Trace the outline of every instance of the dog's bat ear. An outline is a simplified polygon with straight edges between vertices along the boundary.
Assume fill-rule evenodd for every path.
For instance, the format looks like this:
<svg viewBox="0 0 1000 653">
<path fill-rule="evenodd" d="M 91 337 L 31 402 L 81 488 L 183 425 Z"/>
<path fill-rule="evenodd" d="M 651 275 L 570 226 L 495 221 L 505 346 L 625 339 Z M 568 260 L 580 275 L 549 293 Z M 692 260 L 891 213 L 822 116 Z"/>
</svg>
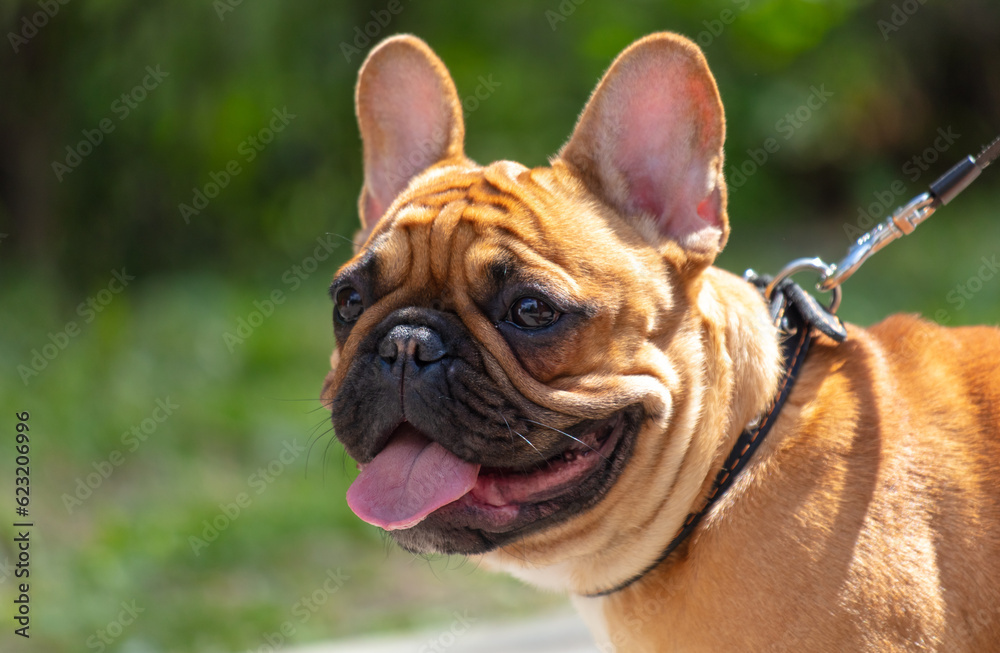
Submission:
<svg viewBox="0 0 1000 653">
<path fill-rule="evenodd" d="M 364 184 L 359 202 L 359 210 L 363 229 L 361 243 L 395 198 L 413 177 L 436 163 L 453 158 L 463 159 L 464 126 L 460 101 L 453 81 L 445 66 L 425 42 L 411 35 L 398 35 L 385 40 L 373 49 L 361 67 L 355 95 L 357 115 L 363 144 Z"/>
<path fill-rule="evenodd" d="M 581 115 L 571 137 L 558 155 L 595 193 L 631 221 L 653 223 L 657 240 L 666 248 L 680 249 L 679 255 L 698 268 L 711 263 L 725 244 L 729 229 L 726 214 L 726 191 L 722 172 L 724 131 L 724 113 L 716 84 L 700 49 L 686 38 L 670 33 L 655 33 L 636 42 L 619 55 L 596 88 Z"/>
</svg>

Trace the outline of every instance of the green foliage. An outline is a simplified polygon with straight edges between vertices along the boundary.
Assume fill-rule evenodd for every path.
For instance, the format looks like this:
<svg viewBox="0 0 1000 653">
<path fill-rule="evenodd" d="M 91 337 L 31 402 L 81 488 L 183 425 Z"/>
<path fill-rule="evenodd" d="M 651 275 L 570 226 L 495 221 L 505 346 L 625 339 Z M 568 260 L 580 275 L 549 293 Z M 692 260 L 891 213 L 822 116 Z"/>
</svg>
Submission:
<svg viewBox="0 0 1000 653">
<path fill-rule="evenodd" d="M 436 48 L 452 70 L 463 98 L 472 95 L 480 76 L 491 76 L 501 85 L 489 98 L 468 107 L 468 151 L 479 160 L 506 158 L 541 165 L 563 142 L 597 77 L 624 45 L 653 30 L 674 29 L 700 41 L 718 77 L 728 114 L 728 173 L 775 131 L 775 123 L 806 101 L 812 86 L 826 85 L 834 98 L 787 141 L 733 203 L 746 225 L 796 219 L 834 220 L 865 199 L 874 170 L 896 168 L 929 145 L 938 126 L 958 125 L 967 151 L 993 135 L 1000 85 L 992 26 L 1000 21 L 1000 5 L 974 0 L 924 5 L 896 31 L 884 31 L 893 8 L 854 0 L 719 0 L 707 3 L 600 2 L 399 4 L 399 14 L 389 14 L 386 3 L 240 3 L 154 0 L 141 5 L 110 1 L 67 4 L 0 68 L 0 86 L 6 90 L 0 129 L 8 134 L 7 189 L 0 209 L 22 256 L 53 262 L 74 283 L 101 277 L 109 265 L 126 265 L 140 273 L 201 267 L 252 271 L 258 260 L 295 255 L 298 245 L 326 231 L 349 235 L 354 225 L 354 203 L 360 184 L 360 148 L 351 106 L 354 77 L 364 55 L 377 39 L 403 30 L 420 34 Z M 178 205 L 186 204 L 233 160 L 241 172 L 186 224 Z M 115 128 L 59 182 L 52 167 L 105 119 Z M 146 66 L 158 66 L 169 75 L 125 116 L 112 107 L 144 79 Z M 273 110 L 285 108 L 296 117 L 258 152 L 246 143 L 268 125 Z M 36 4 L 21 1 L 0 16 L 5 33 L 19 31 Z"/>
</svg>

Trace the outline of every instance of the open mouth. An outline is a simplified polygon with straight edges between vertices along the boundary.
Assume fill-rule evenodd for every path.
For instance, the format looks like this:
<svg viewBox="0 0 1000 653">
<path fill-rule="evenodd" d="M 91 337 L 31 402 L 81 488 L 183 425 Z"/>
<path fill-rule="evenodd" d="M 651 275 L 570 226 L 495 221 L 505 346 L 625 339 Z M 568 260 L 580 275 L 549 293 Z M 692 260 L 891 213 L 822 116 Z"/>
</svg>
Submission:
<svg viewBox="0 0 1000 653">
<path fill-rule="evenodd" d="M 589 479 L 610 469 L 612 460 L 618 452 L 627 421 L 623 410 L 606 419 L 593 423 L 579 436 L 566 435 L 570 445 L 560 453 L 525 468 L 486 467 L 460 458 L 407 422 L 396 427 L 382 451 L 370 462 L 359 466 L 361 472 L 347 493 L 348 504 L 361 519 L 386 530 L 402 530 L 412 528 L 434 513 L 465 525 L 493 531 L 503 531 L 515 524 L 526 506 L 532 506 L 534 512 L 550 513 L 557 509 L 558 499 L 576 490 Z"/>
</svg>

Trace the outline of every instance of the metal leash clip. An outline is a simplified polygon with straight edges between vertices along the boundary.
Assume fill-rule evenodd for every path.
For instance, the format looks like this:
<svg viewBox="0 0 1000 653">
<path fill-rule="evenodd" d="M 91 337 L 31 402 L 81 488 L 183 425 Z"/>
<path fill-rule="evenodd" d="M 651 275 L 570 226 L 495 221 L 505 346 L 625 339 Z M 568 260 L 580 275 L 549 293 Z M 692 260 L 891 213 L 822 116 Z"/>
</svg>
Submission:
<svg viewBox="0 0 1000 653">
<path fill-rule="evenodd" d="M 792 260 L 774 279 L 767 275 L 759 275 L 750 268 L 744 274 L 744 279 L 755 286 L 764 296 L 771 319 L 784 337 L 793 337 L 803 328 L 810 330 L 815 328 L 836 342 L 843 342 L 847 336 L 846 328 L 835 313 L 839 305 L 841 294 L 840 288 L 834 289 L 830 306 L 825 306 L 791 279 L 792 274 L 805 270 L 816 270 L 822 275 L 829 272 L 830 267 L 817 258 Z"/>
<path fill-rule="evenodd" d="M 891 242 L 911 233 L 940 207 L 948 204 L 981 174 L 984 169 L 1000 156 L 1000 138 L 997 138 L 975 158 L 967 156 L 931 184 L 928 192 L 921 193 L 904 206 L 899 208 L 887 219 L 862 236 L 852 245 L 843 259 L 836 264 L 831 265 L 818 258 L 803 258 L 794 260 L 784 267 L 767 285 L 764 291 L 765 298 L 770 302 L 780 284 L 794 274 L 804 270 L 814 270 L 820 273 L 820 280 L 816 287 L 821 292 L 833 292 L 830 304 L 824 308 L 830 316 L 834 317 L 842 299 L 841 284 L 859 269 L 864 262 Z"/>
<path fill-rule="evenodd" d="M 828 264 L 818 257 L 795 259 L 782 268 L 765 289 L 764 293 L 766 298 L 771 299 L 779 283 L 801 271 L 808 270 L 814 270 L 820 273 L 820 282 L 816 285 L 819 290 L 823 283 L 836 271 L 836 267 Z M 830 304 L 824 308 L 830 315 L 835 315 L 840 305 L 842 297 L 842 289 L 837 285 L 829 289 L 832 293 Z"/>
</svg>

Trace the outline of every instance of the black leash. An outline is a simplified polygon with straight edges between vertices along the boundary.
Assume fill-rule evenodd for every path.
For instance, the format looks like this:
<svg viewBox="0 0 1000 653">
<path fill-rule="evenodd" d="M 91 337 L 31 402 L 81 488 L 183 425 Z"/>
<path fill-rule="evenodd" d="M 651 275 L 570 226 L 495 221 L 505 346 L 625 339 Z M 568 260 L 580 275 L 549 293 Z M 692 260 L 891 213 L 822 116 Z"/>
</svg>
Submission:
<svg viewBox="0 0 1000 653">
<path fill-rule="evenodd" d="M 753 425 L 742 432 L 717 475 L 706 502 L 701 509 L 688 515 L 681 529 L 657 559 L 645 569 L 619 585 L 600 591 L 582 595 L 593 598 L 607 596 L 629 587 L 662 563 L 695 529 L 702 518 L 714 504 L 732 485 L 772 427 L 791 391 L 806 358 L 815 328 L 840 342 L 846 338 L 846 331 L 836 316 L 831 315 L 812 297 L 789 278 L 779 283 L 769 302 L 770 315 L 781 331 L 784 373 L 780 388 L 768 412 Z M 763 293 L 772 279 L 749 271 L 746 278 Z"/>
</svg>

